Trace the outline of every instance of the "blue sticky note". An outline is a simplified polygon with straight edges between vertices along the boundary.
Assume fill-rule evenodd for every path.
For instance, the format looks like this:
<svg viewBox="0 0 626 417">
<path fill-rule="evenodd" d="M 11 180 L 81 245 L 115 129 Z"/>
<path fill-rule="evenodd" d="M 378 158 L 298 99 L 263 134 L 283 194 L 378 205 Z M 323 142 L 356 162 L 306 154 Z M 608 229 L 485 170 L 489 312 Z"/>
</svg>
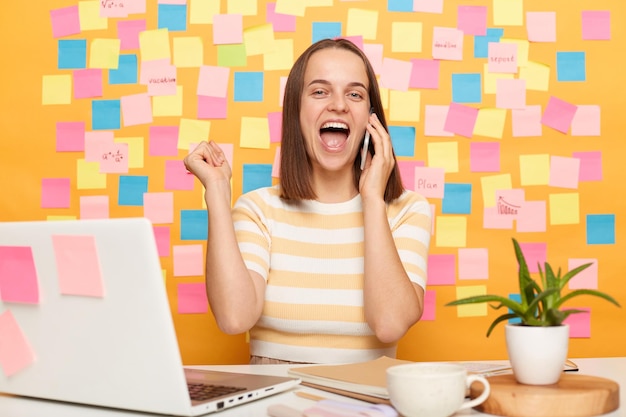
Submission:
<svg viewBox="0 0 626 417">
<path fill-rule="evenodd" d="M 242 191 L 245 193 L 259 188 L 271 186 L 272 184 L 272 164 L 243 164 L 243 182 Z"/>
<path fill-rule="evenodd" d="M 590 214 L 586 216 L 587 225 L 586 223 L 587 244 L 615 244 L 615 214 Z"/>
<path fill-rule="evenodd" d="M 482 36 L 474 36 L 474 58 L 488 58 L 488 44 L 491 42 L 499 42 L 503 35 L 503 29 L 499 28 L 487 28 L 486 35 Z"/>
<path fill-rule="evenodd" d="M 480 103 L 482 100 L 481 73 L 462 73 L 460 74 L 452 74 L 452 101 L 456 103 Z"/>
<path fill-rule="evenodd" d="M 234 102 L 263 102 L 264 82 L 264 76 L 263 72 L 235 72 L 234 77 Z"/>
<path fill-rule="evenodd" d="M 388 126 L 393 148 L 397 156 L 402 156 L 413 157 L 415 152 L 415 140 L 416 132 L 415 127 L 409 126 Z"/>
<path fill-rule="evenodd" d="M 119 99 L 113 99 L 109 100 L 92 100 L 92 130 L 105 130 L 120 129 L 121 119 L 121 103 Z"/>
<path fill-rule="evenodd" d="M 341 22 L 313 22 L 312 27 L 312 43 L 316 42 L 323 39 L 333 39 L 342 36 L 342 26 Z"/>
<path fill-rule="evenodd" d="M 171 31 L 187 31 L 187 5 L 165 4 L 158 4 L 158 28 L 161 29 L 165 28 Z"/>
<path fill-rule="evenodd" d="M 181 210 L 180 215 L 181 224 L 180 237 L 181 240 L 200 240 L 205 241 L 208 237 L 208 216 L 206 210 Z"/>
<path fill-rule="evenodd" d="M 471 214 L 471 206 L 472 184 L 466 183 L 444 183 L 444 196 L 442 200 L 442 214 Z"/>
<path fill-rule="evenodd" d="M 109 84 L 136 84 L 138 80 L 138 62 L 137 55 L 130 54 L 119 55 L 119 61 L 118 68 L 109 70 Z"/>
<path fill-rule="evenodd" d="M 388 11 L 397 12 L 413 12 L 413 0 L 388 0 L 388 4 L 387 9 Z"/>
<path fill-rule="evenodd" d="M 586 81 L 586 63 L 585 52 L 557 52 L 557 81 Z"/>
<path fill-rule="evenodd" d="M 87 41 L 84 39 L 78 39 L 74 40 L 58 40 L 58 53 L 57 55 L 58 69 L 82 69 L 86 68 L 87 60 Z"/>
<path fill-rule="evenodd" d="M 509 299 L 521 303 L 521 298 L 520 294 L 515 293 L 511 293 L 510 295 L 509 293 Z M 521 319 L 518 317 L 507 320 L 509 321 L 507 322 L 511 324 L 521 323 Z M 513 313 L 512 309 L 508 309 L 509 313 Z"/>
<path fill-rule="evenodd" d="M 143 206 L 144 195 L 148 190 L 148 176 L 138 176 L 120 175 L 118 189 L 119 187 L 118 196 L 118 205 L 123 206 Z"/>
</svg>

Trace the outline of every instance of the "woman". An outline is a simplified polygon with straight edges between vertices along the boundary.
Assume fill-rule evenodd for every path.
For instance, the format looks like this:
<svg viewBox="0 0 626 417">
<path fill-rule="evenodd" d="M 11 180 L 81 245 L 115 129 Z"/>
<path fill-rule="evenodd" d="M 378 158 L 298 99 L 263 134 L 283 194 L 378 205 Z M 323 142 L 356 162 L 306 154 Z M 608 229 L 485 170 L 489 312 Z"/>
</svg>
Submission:
<svg viewBox="0 0 626 417">
<path fill-rule="evenodd" d="M 213 142 L 203 143 L 185 158 L 185 166 L 203 183 L 209 219 L 206 267 L 206 281 L 209 303 L 221 330 L 230 334 L 250 331 L 251 363 L 335 363 L 371 360 L 383 355 L 394 357 L 397 342 L 422 315 L 431 222 L 430 206 L 422 196 L 403 189 L 385 120 L 379 91 L 373 69 L 362 51 L 347 39 L 326 39 L 311 45 L 296 61 L 289 75 L 285 90 L 279 185 L 255 190 L 240 197 L 231 212 L 231 171 L 220 148 Z M 366 130 L 372 139 L 361 171 L 361 150 Z"/>
</svg>

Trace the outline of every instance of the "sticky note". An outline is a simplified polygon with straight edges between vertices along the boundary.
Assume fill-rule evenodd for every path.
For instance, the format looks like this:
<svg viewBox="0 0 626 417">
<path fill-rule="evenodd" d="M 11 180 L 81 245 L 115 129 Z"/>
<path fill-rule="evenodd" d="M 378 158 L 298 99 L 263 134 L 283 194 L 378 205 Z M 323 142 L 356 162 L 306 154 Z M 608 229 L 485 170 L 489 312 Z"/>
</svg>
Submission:
<svg viewBox="0 0 626 417">
<path fill-rule="evenodd" d="M 338 22 L 312 22 L 312 36 L 311 38 L 313 43 L 325 39 L 333 39 L 342 36 L 342 23 L 337 21 Z"/>
<path fill-rule="evenodd" d="M 516 230 L 519 232 L 546 232 L 546 201 L 525 201 L 519 211 L 516 221 Z"/>
<path fill-rule="evenodd" d="M 108 18 L 100 16 L 101 1 L 95 0 L 83 0 L 78 2 L 79 12 L 80 27 L 82 31 L 103 30 L 108 28 Z"/>
<path fill-rule="evenodd" d="M 412 67 L 409 83 L 409 87 L 414 88 L 439 89 L 439 79 L 440 63 L 438 60 L 430 59 L 416 59 L 418 58 L 410 60 Z"/>
<path fill-rule="evenodd" d="M 203 276 L 205 272 L 204 269 L 203 246 L 199 244 L 193 244 L 191 245 L 174 245 L 172 249 L 173 253 L 173 274 L 175 277 L 186 276 Z"/>
<path fill-rule="evenodd" d="M 68 295 L 97 297 L 104 297 L 105 292 L 100 262 L 97 250 L 96 240 L 93 235 L 52 235 L 52 241 L 56 263 L 60 294 Z"/>
<path fill-rule="evenodd" d="M 83 122 L 56 122 L 56 152 L 79 152 L 84 151 L 85 123 Z"/>
<path fill-rule="evenodd" d="M 379 15 L 378 11 L 356 8 L 350 8 L 347 12 L 346 36 L 352 36 L 361 35 L 364 40 L 373 41 L 377 40 L 377 34 Z"/>
<path fill-rule="evenodd" d="M 276 3 L 267 3 L 266 8 L 266 21 L 272 24 L 274 32 L 295 32 L 296 28 L 296 17 L 292 15 L 276 13 Z M 193 12 L 193 6 L 192 9 Z"/>
<path fill-rule="evenodd" d="M 383 45 L 379 43 L 377 44 L 363 44 L 363 50 L 370 62 L 373 68 L 376 75 L 380 75 L 382 70 L 383 54 Z"/>
<path fill-rule="evenodd" d="M 459 5 L 457 9 L 457 28 L 463 31 L 464 35 L 475 35 L 482 36 L 486 35 L 487 25 L 487 7 L 483 6 L 473 6 Z"/>
<path fill-rule="evenodd" d="M 602 172 L 602 152 L 598 151 L 589 151 L 587 152 L 575 152 L 571 155 L 580 160 L 579 175 L 579 181 L 601 181 L 603 177 Z"/>
<path fill-rule="evenodd" d="M 177 294 L 178 314 L 204 314 L 208 312 L 208 302 L 206 290 L 206 285 L 203 283 L 179 283 L 177 286 Z"/>
<path fill-rule="evenodd" d="M 43 178 L 41 181 L 41 208 L 70 208 L 70 198 L 71 194 L 70 189 L 70 178 Z"/>
<path fill-rule="evenodd" d="M 599 105 L 578 105 L 571 123 L 571 136 L 600 136 L 601 132 L 601 110 Z"/>
<path fill-rule="evenodd" d="M 411 78 L 412 66 L 411 62 L 392 58 L 385 57 L 383 60 L 380 81 L 382 87 L 399 91 L 408 91 L 410 80 Z"/>
<path fill-rule="evenodd" d="M 225 67 L 213 66 L 201 66 L 198 77 L 197 89 L 196 94 L 204 96 L 225 98 L 227 96 L 229 79 L 230 77 L 230 69 Z"/>
<path fill-rule="evenodd" d="M 571 81 L 586 81 L 586 52 L 556 52 L 557 81 L 562 81 L 566 82 Z"/>
<path fill-rule="evenodd" d="M 443 13 L 443 0 L 413 0 L 413 11 L 417 12 L 432 13 L 439 14 Z"/>
<path fill-rule="evenodd" d="M 58 40 L 57 63 L 58 69 L 77 69 L 86 68 L 87 62 L 87 43 L 86 39 L 73 39 L 69 40 Z"/>
<path fill-rule="evenodd" d="M 517 47 L 517 63 L 518 67 L 524 67 L 528 64 L 529 56 L 530 43 L 527 39 L 509 38 L 503 38 L 499 39 L 501 43 L 506 43 L 515 44 Z"/>
<path fill-rule="evenodd" d="M 512 189 L 512 182 L 510 174 L 497 174 L 493 175 L 483 176 L 480 178 L 483 197 L 483 205 L 486 207 L 496 207 L 496 191 L 501 190 Z"/>
<path fill-rule="evenodd" d="M 428 166 L 435 167 L 439 167 L 444 169 L 446 173 L 456 173 L 459 169 L 459 163 L 458 142 L 443 142 L 439 143 L 431 142 L 427 144 Z"/>
<path fill-rule="evenodd" d="M 141 62 L 140 83 L 148 86 L 148 95 L 153 96 L 171 96 L 177 94 L 177 70 L 175 66 L 170 64 L 168 59 L 158 59 L 160 60 L 146 61 Z"/>
<path fill-rule="evenodd" d="M 89 68 L 112 69 L 117 69 L 118 67 L 120 51 L 120 39 L 108 39 L 96 38 L 91 41 L 89 59 Z"/>
<path fill-rule="evenodd" d="M 159 29 L 166 29 L 170 31 L 186 31 L 187 27 L 187 5 L 158 4 L 158 20 L 157 24 Z"/>
<path fill-rule="evenodd" d="M 390 126 L 388 127 L 393 149 L 397 156 L 404 156 L 413 157 L 415 154 L 415 141 L 416 135 L 414 126 Z"/>
<path fill-rule="evenodd" d="M 183 85 L 176 85 L 176 95 L 156 96 L 152 96 L 152 107 L 153 117 L 166 116 L 182 116 L 183 98 Z"/>
<path fill-rule="evenodd" d="M 518 68 L 517 55 L 517 44 L 513 43 L 488 43 L 488 71 L 494 73 L 517 73 Z"/>
<path fill-rule="evenodd" d="M 272 166 L 269 164 L 243 164 L 243 179 L 242 192 L 245 193 L 259 188 L 271 186 L 272 184 Z"/>
<path fill-rule="evenodd" d="M 108 73 L 109 84 L 113 85 L 122 84 L 136 84 L 138 81 L 138 60 L 137 55 L 131 54 L 123 54 L 119 56 L 119 63 L 117 69 L 110 69 Z"/>
<path fill-rule="evenodd" d="M 433 254 L 428 256 L 427 279 L 428 285 L 454 285 L 456 276 L 456 260 L 454 254 Z"/>
<path fill-rule="evenodd" d="M 459 279 L 489 279 L 489 262 L 488 249 L 484 248 L 458 248 L 458 270 Z"/>
<path fill-rule="evenodd" d="M 609 10 L 584 10 L 581 12 L 582 18 L 582 40 L 611 40 L 611 15 Z"/>
<path fill-rule="evenodd" d="M 270 143 L 277 143 L 281 142 L 282 132 L 282 112 L 269 112 L 268 115 L 268 119 L 270 138 Z"/>
<path fill-rule="evenodd" d="M 500 139 L 503 137 L 504 128 L 507 114 L 505 109 L 495 108 L 481 108 L 478 113 L 473 131 L 474 135 Z"/>
<path fill-rule="evenodd" d="M 526 90 L 544 91 L 548 91 L 550 76 L 550 66 L 538 62 L 528 61 L 524 67 L 520 68 L 519 75 L 519 80 L 526 80 Z"/>
<path fill-rule="evenodd" d="M 160 29 L 151 29 L 140 32 L 139 37 L 140 53 L 141 61 L 149 61 L 163 59 L 170 59 L 171 57 L 169 31 L 164 28 Z"/>
<path fill-rule="evenodd" d="M 526 81 L 522 79 L 498 79 L 496 83 L 496 107 L 502 109 L 522 109 L 526 108 Z"/>
<path fill-rule="evenodd" d="M 422 316 L 419 321 L 434 321 L 436 316 L 436 290 L 426 290 L 424 297 L 424 304 Z"/>
<path fill-rule="evenodd" d="M 425 105 L 425 112 L 424 135 L 427 136 L 450 137 L 454 136 L 454 133 L 446 131 L 444 127 L 448 112 L 449 106 L 445 105 Z"/>
<path fill-rule="evenodd" d="M 240 147 L 246 148 L 269 149 L 270 144 L 269 127 L 268 119 L 264 117 L 241 117 L 240 143 Z"/>
<path fill-rule="evenodd" d="M 7 309 L 0 314 L 0 339 L 4 343 L 0 343 L 0 365 L 5 376 L 9 377 L 21 371 L 31 365 L 36 359 L 35 353 L 11 310 Z"/>
<path fill-rule="evenodd" d="M 440 216 L 436 217 L 435 236 L 436 247 L 465 247 L 467 238 L 467 217 L 463 216 L 455 216 L 451 215 L 449 216 Z"/>
<path fill-rule="evenodd" d="M 424 162 L 420 161 L 408 160 L 410 161 L 399 160 L 397 162 L 398 166 L 401 176 L 403 184 L 407 189 L 415 191 L 415 167 L 424 167 Z"/>
<path fill-rule="evenodd" d="M 578 193 L 563 193 L 559 194 L 549 194 L 549 217 L 551 225 L 574 225 L 580 223 L 580 197 Z"/>
<path fill-rule="evenodd" d="M 239 14 L 218 14 L 213 17 L 213 42 L 215 45 L 234 44 L 243 44 L 243 16 Z"/>
<path fill-rule="evenodd" d="M 110 217 L 109 212 L 109 196 L 105 195 L 97 195 L 93 196 L 80 196 L 79 207 L 80 205 L 80 219 L 105 219 Z"/>
<path fill-rule="evenodd" d="M 496 205 L 488 207 L 487 206 L 483 207 L 483 229 L 509 230 L 513 228 L 514 219 L 510 217 L 500 216 L 497 211 Z"/>
<path fill-rule="evenodd" d="M 107 178 L 106 174 L 100 173 L 100 169 L 99 162 L 90 162 L 83 159 L 78 159 L 76 162 L 76 173 L 77 177 L 76 184 L 77 189 L 81 190 L 88 189 L 105 189 L 107 185 Z"/>
<path fill-rule="evenodd" d="M 471 138 L 473 134 L 474 127 L 477 119 L 479 110 L 476 108 L 453 102 L 449 106 L 444 126 L 444 130 L 466 137 Z"/>
<path fill-rule="evenodd" d="M 58 38 L 68 36 L 75 35 L 80 33 L 80 23 L 78 6 L 76 5 L 50 10 L 50 15 L 52 27 L 52 33 L 54 38 Z"/>
<path fill-rule="evenodd" d="M 144 168 L 144 138 L 140 136 L 138 137 L 118 137 L 114 139 L 114 142 L 120 144 L 124 144 L 128 146 L 128 164 L 129 168 Z"/>
<path fill-rule="evenodd" d="M 120 128 L 121 122 L 121 103 L 119 99 L 105 99 L 101 100 L 92 100 L 92 130 L 116 130 Z"/>
<path fill-rule="evenodd" d="M 500 144 L 497 142 L 478 142 L 474 141 L 470 143 L 470 172 L 500 172 Z"/>
<path fill-rule="evenodd" d="M 425 197 L 430 198 L 444 198 L 444 188 L 445 172 L 443 168 L 437 167 L 414 167 L 414 183 L 415 187 L 414 190 Z"/>
<path fill-rule="evenodd" d="M 519 155 L 520 167 L 520 182 L 522 186 L 539 185 L 548 185 L 550 177 L 550 156 L 546 154 Z"/>
<path fill-rule="evenodd" d="M 513 137 L 537 137 L 542 135 L 542 126 L 541 122 L 542 114 L 540 105 L 528 105 L 524 108 L 516 109 L 512 109 L 512 131 Z"/>
<path fill-rule="evenodd" d="M 231 14 L 236 13 L 242 14 L 244 16 L 257 16 L 258 12 L 257 7 L 257 0 L 227 0 L 226 4 L 227 6 L 227 13 Z"/>
<path fill-rule="evenodd" d="M 487 28 L 485 36 L 474 36 L 474 58 L 488 58 L 488 46 L 490 43 L 499 42 L 503 34 L 503 29 L 497 28 Z"/>
<path fill-rule="evenodd" d="M 275 9 L 276 13 L 297 16 L 304 16 L 306 9 L 306 2 L 294 2 L 290 0 L 276 0 L 275 5 Z"/>
<path fill-rule="evenodd" d="M 439 27 L 433 27 L 432 56 L 434 59 L 445 60 L 452 60 L 459 61 L 463 59 L 463 47 L 464 35 L 462 31 L 455 28 Z"/>
<path fill-rule="evenodd" d="M 180 236 L 180 240 L 197 240 L 206 241 L 208 234 L 208 215 L 206 210 L 180 210 L 180 221 L 181 225 Z"/>
<path fill-rule="evenodd" d="M 592 264 L 580 272 L 571 279 L 568 284 L 568 289 L 598 289 L 598 260 L 594 258 L 569 258 L 567 268 L 568 272 L 569 271 L 588 263 Z"/>
<path fill-rule="evenodd" d="M 178 145 L 178 126 L 149 126 L 149 156 L 177 156 L 178 152 L 177 143 Z"/>
<path fill-rule="evenodd" d="M 420 122 L 421 94 L 419 91 L 401 91 L 391 90 L 389 96 L 389 120 L 396 122 L 400 121 L 403 122 Z"/>
<path fill-rule="evenodd" d="M 615 214 L 588 214 L 586 217 L 586 226 L 587 244 L 615 244 Z"/>
<path fill-rule="evenodd" d="M 247 57 L 245 49 L 245 46 L 242 42 L 241 44 L 229 45 L 217 45 L 217 63 L 219 66 L 230 67 L 245 67 L 247 64 Z"/>
<path fill-rule="evenodd" d="M 35 304 L 39 303 L 39 292 L 37 271 L 33 255 L 33 249 L 29 246 L 0 246 L 0 300 L 9 303 L 22 303 Z"/>
<path fill-rule="evenodd" d="M 527 263 L 529 271 L 532 273 L 538 272 L 538 266 L 540 265 L 543 271 L 545 270 L 544 265 L 547 259 L 547 247 L 546 243 L 542 242 L 519 242 L 519 245 Z"/>
<path fill-rule="evenodd" d="M 42 96 L 41 105 L 61 105 L 70 104 L 72 100 L 72 77 L 68 74 L 61 74 L 59 75 L 44 75 L 42 78 Z"/>
<path fill-rule="evenodd" d="M 479 103 L 482 101 L 481 88 L 481 73 L 452 73 L 452 101 L 456 103 Z"/>
<path fill-rule="evenodd" d="M 496 202 L 497 214 L 501 216 L 510 217 L 516 220 L 522 207 L 525 203 L 525 193 L 524 189 L 516 189 L 508 189 L 496 190 L 495 194 Z"/>
<path fill-rule="evenodd" d="M 591 338 L 591 309 L 587 307 L 580 307 L 568 306 L 567 310 L 568 309 L 582 310 L 584 312 L 569 315 L 564 321 L 563 323 L 569 325 L 569 338 Z"/>
<path fill-rule="evenodd" d="M 101 148 L 100 171 L 102 173 L 127 173 L 129 166 L 129 150 L 127 144 L 113 143 L 105 147 Z"/>
<path fill-rule="evenodd" d="M 204 63 L 204 50 L 202 38 L 194 36 L 190 36 L 186 37 L 177 37 L 173 39 L 173 65 L 179 68 L 199 68 Z"/>
<path fill-rule="evenodd" d="M 422 53 L 422 22 L 401 22 L 397 21 L 391 23 L 391 48 L 392 52 L 401 53 Z"/>
<path fill-rule="evenodd" d="M 239 71 L 234 73 L 234 102 L 262 102 L 264 95 L 264 72 L 249 72 Z"/>
<path fill-rule="evenodd" d="M 199 143 L 203 141 L 207 141 L 209 138 L 211 126 L 210 121 L 202 120 L 197 120 L 185 118 L 181 118 L 179 124 L 179 139 L 177 147 L 180 149 L 188 150 L 191 143 Z"/>
<path fill-rule="evenodd" d="M 167 160 L 165 163 L 165 173 L 164 188 L 167 190 L 193 190 L 194 186 L 194 176 L 187 171 L 182 160 Z"/>
<path fill-rule="evenodd" d="M 500 26 L 523 26 L 523 0 L 493 0 L 493 24 Z"/>
<path fill-rule="evenodd" d="M 551 96 L 541 119 L 541 123 L 565 134 L 567 133 L 575 116 L 577 110 L 577 106 L 553 96 Z"/>
<path fill-rule="evenodd" d="M 446 183 L 444 186 L 444 197 L 442 201 L 442 214 L 471 214 L 472 190 L 472 185 L 468 183 L 467 184 L 461 183 Z"/>
<path fill-rule="evenodd" d="M 526 27 L 528 40 L 532 42 L 556 42 L 557 38 L 556 31 L 556 12 L 552 11 L 545 11 L 541 12 L 537 11 L 528 11 L 526 14 Z"/>
<path fill-rule="evenodd" d="M 263 67 L 265 71 L 281 71 L 279 70 L 288 71 L 293 66 L 294 60 L 294 39 L 276 39 L 274 42 L 274 46 L 273 50 L 265 52 L 263 56 Z"/>
<path fill-rule="evenodd" d="M 159 257 L 170 257 L 170 240 L 171 242 L 170 233 L 170 227 L 166 226 L 154 226 L 153 231 L 154 233 Z"/>
<path fill-rule="evenodd" d="M 118 205 L 123 206 L 143 206 L 143 196 L 148 190 L 148 177 L 146 176 L 120 175 L 118 181 Z"/>
<path fill-rule="evenodd" d="M 488 67 L 488 63 L 483 64 L 483 92 L 486 94 L 497 94 L 497 84 L 498 80 L 503 79 L 514 79 L 516 74 L 506 73 L 493 73 L 489 71 Z"/>
<path fill-rule="evenodd" d="M 140 49 L 139 34 L 146 30 L 146 21 L 143 19 L 139 19 L 135 20 L 119 20 L 117 23 L 117 35 L 120 40 L 120 50 L 124 51 Z"/>
<path fill-rule="evenodd" d="M 456 306 L 457 316 L 460 317 L 474 317 L 487 316 L 488 307 L 487 303 L 480 303 L 478 304 L 469 304 Z M 456 299 L 460 299 L 480 295 L 487 295 L 486 286 L 482 285 L 475 286 L 456 286 Z"/>
<path fill-rule="evenodd" d="M 549 185 L 553 187 L 560 187 L 574 189 L 578 188 L 579 173 L 580 165 L 580 159 L 573 157 L 567 157 L 552 155 L 550 158 L 550 176 Z"/>
<path fill-rule="evenodd" d="M 228 111 L 228 99 L 224 97 L 197 96 L 197 119 L 226 119 Z"/>
</svg>

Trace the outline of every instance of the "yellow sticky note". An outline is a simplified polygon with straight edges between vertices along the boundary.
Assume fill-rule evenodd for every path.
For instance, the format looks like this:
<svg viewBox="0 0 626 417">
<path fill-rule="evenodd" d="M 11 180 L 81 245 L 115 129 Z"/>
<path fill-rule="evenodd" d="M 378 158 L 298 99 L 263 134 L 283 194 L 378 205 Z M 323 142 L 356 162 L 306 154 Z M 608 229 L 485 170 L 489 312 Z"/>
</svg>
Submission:
<svg viewBox="0 0 626 417">
<path fill-rule="evenodd" d="M 42 105 L 66 104 L 70 104 L 72 99 L 72 78 L 70 74 L 62 74 L 60 75 L 44 75 L 42 79 Z"/>
<path fill-rule="evenodd" d="M 529 61 L 525 67 L 520 68 L 519 79 L 524 79 L 526 82 L 526 90 L 543 91 L 548 91 L 550 75 L 550 67 L 544 64 L 531 61 Z"/>
<path fill-rule="evenodd" d="M 179 125 L 179 135 L 177 147 L 179 149 L 187 150 L 190 149 L 191 144 L 197 144 L 203 141 L 207 141 L 209 138 L 211 122 L 207 120 L 198 120 L 181 118 Z"/>
<path fill-rule="evenodd" d="M 403 91 L 391 90 L 389 98 L 390 106 L 389 118 L 392 121 L 419 122 L 421 109 L 420 105 L 421 99 L 421 93 L 418 91 Z"/>
<path fill-rule="evenodd" d="M 530 44 L 528 40 L 522 39 L 501 38 L 500 41 L 502 43 L 511 43 L 517 45 L 517 65 L 520 69 L 528 65 L 529 48 Z"/>
<path fill-rule="evenodd" d="M 488 311 L 488 307 L 487 303 L 481 303 L 479 304 L 472 304 L 456 306 L 457 310 L 457 317 L 475 317 L 486 316 Z M 482 285 L 475 286 L 456 286 L 456 299 L 460 299 L 480 295 L 487 295 L 486 286 Z"/>
<path fill-rule="evenodd" d="M 579 193 L 565 193 L 561 194 L 549 194 L 549 209 L 550 225 L 580 224 Z"/>
<path fill-rule="evenodd" d="M 258 0 L 227 0 L 227 14 L 239 14 L 245 16 L 257 16 L 258 12 L 257 7 Z"/>
<path fill-rule="evenodd" d="M 289 70 L 293 66 L 294 60 L 294 48 L 293 39 L 289 38 L 290 39 L 278 39 L 273 42 L 275 47 L 272 52 L 268 52 L 263 55 L 264 70 L 268 71 L 275 70 Z"/>
<path fill-rule="evenodd" d="M 100 173 L 100 164 L 97 162 L 88 162 L 83 159 L 77 159 L 77 189 L 106 189 L 107 185 L 107 178 L 106 173 Z"/>
<path fill-rule="evenodd" d="M 173 39 L 173 65 L 179 68 L 198 68 L 202 66 L 204 61 L 203 54 L 204 49 L 202 39 L 199 37 L 177 37 Z"/>
<path fill-rule="evenodd" d="M 108 29 L 108 18 L 104 17 L 100 17 L 100 5 L 101 1 L 97 0 L 91 0 L 87 1 L 78 1 L 79 19 L 80 27 L 81 31 L 98 30 Z"/>
<path fill-rule="evenodd" d="M 429 142 L 427 145 L 428 167 L 434 167 L 443 168 L 445 173 L 455 173 L 459 171 L 458 142 Z"/>
<path fill-rule="evenodd" d="M 512 182 L 510 174 L 500 174 L 496 175 L 485 176 L 481 177 L 481 185 L 483 197 L 483 203 L 484 207 L 495 207 L 496 203 L 496 191 L 501 190 L 507 190 L 512 188 Z"/>
<path fill-rule="evenodd" d="M 423 28 L 421 22 L 393 22 L 391 27 L 392 43 L 392 52 L 422 53 L 422 32 Z"/>
<path fill-rule="evenodd" d="M 436 219 L 435 235 L 436 247 L 466 247 L 467 229 L 467 218 L 463 216 L 437 216 Z"/>
<path fill-rule="evenodd" d="M 91 41 L 90 51 L 89 68 L 108 69 L 117 69 L 119 64 L 119 60 L 121 43 L 120 39 L 104 39 L 98 38 Z"/>
<path fill-rule="evenodd" d="M 240 140 L 240 147 L 245 148 L 269 149 L 270 145 L 269 122 L 267 118 L 249 117 L 242 117 L 241 121 Z"/>
<path fill-rule="evenodd" d="M 522 26 L 524 21 L 523 0 L 493 0 L 493 26 Z"/>
<path fill-rule="evenodd" d="M 484 77 L 483 86 L 483 90 L 485 94 L 496 94 L 497 88 L 497 79 L 513 79 L 515 74 L 507 73 L 493 73 L 489 72 L 488 67 L 488 63 L 483 64 L 483 73 Z"/>
<path fill-rule="evenodd" d="M 275 13 L 304 17 L 306 10 L 306 2 L 302 1 L 284 0 L 276 0 Z"/>
<path fill-rule="evenodd" d="M 148 30 L 139 33 L 139 37 L 141 61 L 147 61 L 163 59 L 170 59 L 171 55 L 169 37 L 169 32 L 167 28 L 160 29 Z"/>
<path fill-rule="evenodd" d="M 550 177 L 550 156 L 547 154 L 535 154 L 533 155 L 520 155 L 520 182 L 522 186 L 537 185 L 548 185 Z"/>
<path fill-rule="evenodd" d="M 246 28 L 243 33 L 243 38 L 246 50 L 246 55 L 251 56 L 274 52 L 275 50 L 275 44 L 274 33 L 272 24 L 269 23 Z"/>
<path fill-rule="evenodd" d="M 168 96 L 152 96 L 152 109 L 153 117 L 170 116 L 182 116 L 183 100 L 183 86 L 176 86 L 176 94 Z"/>
<path fill-rule="evenodd" d="M 362 36 L 364 40 L 377 40 L 378 11 L 353 8 L 348 10 L 347 21 L 346 36 Z"/>
<path fill-rule="evenodd" d="M 221 13 L 220 0 L 189 0 L 189 20 L 190 24 L 213 24 L 213 16 Z"/>
<path fill-rule="evenodd" d="M 502 138 L 506 119 L 507 112 L 506 109 L 494 108 L 483 108 L 479 110 L 473 133 L 479 136 L 483 136 L 500 139 Z"/>
<path fill-rule="evenodd" d="M 128 168 L 144 168 L 144 137 L 117 137 L 113 139 L 115 143 L 124 143 L 128 144 L 128 153 L 129 155 Z"/>
</svg>

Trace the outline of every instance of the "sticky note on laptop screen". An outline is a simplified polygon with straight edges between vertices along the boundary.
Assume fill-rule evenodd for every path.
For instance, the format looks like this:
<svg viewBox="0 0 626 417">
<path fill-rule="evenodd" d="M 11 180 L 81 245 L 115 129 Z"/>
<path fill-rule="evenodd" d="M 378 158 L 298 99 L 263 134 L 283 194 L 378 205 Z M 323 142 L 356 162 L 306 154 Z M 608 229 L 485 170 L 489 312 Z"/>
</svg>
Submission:
<svg viewBox="0 0 626 417">
<path fill-rule="evenodd" d="M 25 303 L 34 304 L 39 303 L 39 292 L 37 275 L 31 246 L 0 246 L 0 300 L 10 303 Z"/>
<path fill-rule="evenodd" d="M 59 286 L 61 293 L 67 295 L 102 297 L 104 296 L 104 289 L 101 270 L 94 236 L 70 235 L 54 235 L 52 238 L 57 267 Z"/>
</svg>

